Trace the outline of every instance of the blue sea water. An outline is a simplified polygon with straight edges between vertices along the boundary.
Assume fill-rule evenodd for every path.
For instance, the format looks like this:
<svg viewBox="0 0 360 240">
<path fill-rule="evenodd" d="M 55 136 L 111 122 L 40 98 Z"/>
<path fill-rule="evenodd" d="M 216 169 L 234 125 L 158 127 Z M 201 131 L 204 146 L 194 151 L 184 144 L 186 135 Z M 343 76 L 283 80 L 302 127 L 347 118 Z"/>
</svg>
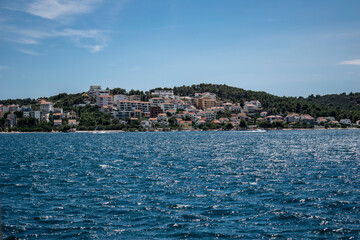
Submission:
<svg viewBox="0 0 360 240">
<path fill-rule="evenodd" d="M 88 133 L 56 133 L 0 134 L 0 187 L 2 230 L 4 239 L 15 237 L 22 239 L 151 239 L 303 239 L 360 239 L 360 130 L 310 131 L 272 131 L 265 133 L 235 132 L 169 132 L 92 134 Z"/>
</svg>

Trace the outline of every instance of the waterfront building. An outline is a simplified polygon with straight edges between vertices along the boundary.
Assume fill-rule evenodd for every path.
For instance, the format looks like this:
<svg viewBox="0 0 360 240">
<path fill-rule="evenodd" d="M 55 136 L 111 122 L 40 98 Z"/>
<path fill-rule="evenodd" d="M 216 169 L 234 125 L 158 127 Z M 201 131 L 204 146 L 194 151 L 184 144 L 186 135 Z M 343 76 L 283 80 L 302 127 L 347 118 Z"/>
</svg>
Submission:
<svg viewBox="0 0 360 240">
<path fill-rule="evenodd" d="M 61 126 L 62 124 L 62 120 L 61 119 L 57 119 L 52 122 L 54 122 L 54 126 Z"/>
<path fill-rule="evenodd" d="M 69 119 L 68 121 L 68 125 L 71 126 L 77 126 L 77 121 L 74 119 Z"/>
<path fill-rule="evenodd" d="M 307 114 L 301 114 L 300 116 L 300 120 L 304 123 L 311 125 L 313 125 L 317 122 L 315 120 L 311 115 Z"/>
<path fill-rule="evenodd" d="M 299 114 L 295 113 L 291 113 L 293 114 L 289 114 L 285 117 L 285 121 L 288 122 L 298 122 L 300 121 L 300 117 Z"/>
<path fill-rule="evenodd" d="M 340 119 L 340 124 L 347 125 L 351 125 L 352 124 L 350 119 Z"/>
<path fill-rule="evenodd" d="M 5 127 L 8 128 L 13 127 L 15 126 L 17 121 L 17 117 L 16 114 L 9 113 L 11 114 L 8 114 L 5 120 Z"/>
</svg>

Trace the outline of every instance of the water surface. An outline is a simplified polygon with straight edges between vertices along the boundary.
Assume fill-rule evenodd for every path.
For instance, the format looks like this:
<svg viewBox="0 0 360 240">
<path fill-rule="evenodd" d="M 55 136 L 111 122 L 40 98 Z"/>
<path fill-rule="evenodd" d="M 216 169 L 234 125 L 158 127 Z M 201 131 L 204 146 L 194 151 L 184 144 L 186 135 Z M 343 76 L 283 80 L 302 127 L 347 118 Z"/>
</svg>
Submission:
<svg viewBox="0 0 360 240">
<path fill-rule="evenodd" d="M 312 131 L 273 131 L 265 133 L 233 132 L 177 132 L 97 134 L 85 133 L 68 133 L 0 134 L 0 192 L 2 216 L 2 230 L 5 239 L 12 236 L 24 239 L 180 239 L 184 238 L 221 239 L 279 239 L 290 238 L 297 239 L 340 238 L 345 239 L 360 238 L 360 130 Z"/>
</svg>

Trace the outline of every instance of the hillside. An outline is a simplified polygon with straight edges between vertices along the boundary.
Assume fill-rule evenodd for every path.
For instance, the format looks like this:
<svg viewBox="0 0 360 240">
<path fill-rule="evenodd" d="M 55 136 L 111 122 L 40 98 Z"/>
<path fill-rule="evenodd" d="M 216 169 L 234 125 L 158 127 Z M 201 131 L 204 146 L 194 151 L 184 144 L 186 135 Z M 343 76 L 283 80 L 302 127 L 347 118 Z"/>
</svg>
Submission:
<svg viewBox="0 0 360 240">
<path fill-rule="evenodd" d="M 265 92 L 259 91 L 243 90 L 245 89 L 225 85 L 213 84 L 196 84 L 198 85 L 174 87 L 174 94 L 182 96 L 192 96 L 197 92 L 208 92 L 215 93 L 219 99 L 224 100 L 232 101 L 236 103 L 242 103 L 245 101 L 257 99 L 262 103 L 263 108 L 271 114 L 285 114 L 290 112 L 307 113 L 315 117 L 324 116 L 333 116 L 338 119 L 343 118 L 349 118 L 353 121 L 360 119 L 360 93 L 340 94 L 334 94 L 321 96 L 317 95 L 315 96 L 311 95 L 307 98 L 299 97 L 280 97 Z M 70 94 L 63 93 L 49 97 L 48 100 L 53 101 L 56 107 L 62 107 L 66 110 L 70 110 L 74 104 L 78 104 L 87 101 L 91 100 L 86 93 Z M 0 104 L 9 105 L 9 104 L 30 105 L 34 105 L 37 103 L 35 99 L 9 99 L 7 100 L 0 100 Z M 153 89 L 147 92 L 132 90 L 126 94 L 137 94 L 141 95 L 142 100 L 147 100 L 152 96 L 148 93 L 156 89 Z M 114 94 L 125 93 L 125 89 L 115 88 L 110 91 Z"/>
</svg>

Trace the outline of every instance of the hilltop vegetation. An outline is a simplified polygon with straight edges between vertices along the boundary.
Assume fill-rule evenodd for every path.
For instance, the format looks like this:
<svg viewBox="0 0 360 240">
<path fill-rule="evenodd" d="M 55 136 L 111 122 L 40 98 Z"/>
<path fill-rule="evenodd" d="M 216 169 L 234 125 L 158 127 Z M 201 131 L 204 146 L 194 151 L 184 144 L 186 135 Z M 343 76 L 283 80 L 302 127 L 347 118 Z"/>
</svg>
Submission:
<svg viewBox="0 0 360 240">
<path fill-rule="evenodd" d="M 249 100 L 259 100 L 262 104 L 263 108 L 271 114 L 285 114 L 293 112 L 300 113 L 306 113 L 312 115 L 313 117 L 328 116 L 332 116 L 338 119 L 343 118 L 348 118 L 354 121 L 360 119 L 360 93 L 340 94 L 336 94 L 321 96 L 315 96 L 311 95 L 307 98 L 299 97 L 300 98 L 292 97 L 280 97 L 265 92 L 259 91 L 243 90 L 245 89 L 225 85 L 211 84 L 198 84 L 198 85 L 174 87 L 174 93 L 183 96 L 191 96 L 197 92 L 208 92 L 215 93 L 221 100 L 229 100 L 239 104 Z"/>
<path fill-rule="evenodd" d="M 273 95 L 265 92 L 259 91 L 244 90 L 244 89 L 225 85 L 213 84 L 197 84 L 197 85 L 174 87 L 174 94 L 182 96 L 192 96 L 197 92 L 208 92 L 215 93 L 220 100 L 230 101 L 242 104 L 246 101 L 251 100 L 258 100 L 262 103 L 262 107 L 271 114 L 285 114 L 293 112 L 300 113 L 306 113 L 311 115 L 315 118 L 321 116 L 332 116 L 337 119 L 348 118 L 355 121 L 360 119 L 360 93 L 350 93 L 334 94 L 321 96 L 317 95 L 311 95 L 306 98 L 302 97 L 282 97 Z M 80 125 L 86 125 L 91 126 L 90 122 L 95 122 L 103 125 L 107 125 L 109 120 L 105 120 L 105 114 L 101 114 L 96 108 L 79 109 L 73 105 L 84 103 L 86 100 L 94 103 L 94 99 L 90 98 L 88 94 L 85 92 L 74 94 L 61 93 L 45 99 L 53 102 L 55 107 L 62 107 L 65 111 L 74 110 L 80 115 L 84 112 L 84 116 L 88 116 L 89 120 L 83 121 Z M 131 90 L 127 93 L 125 89 L 119 88 L 115 88 L 111 90 L 111 94 L 117 94 L 140 95 L 142 100 L 146 101 L 151 97 L 150 92 L 159 89 L 172 89 L 170 88 L 156 88 L 146 92 L 137 90 Z M 0 104 L 8 105 L 12 104 L 27 105 L 31 105 L 36 109 L 40 106 L 35 99 L 26 98 L 28 99 L 16 99 L 0 100 Z"/>
</svg>

